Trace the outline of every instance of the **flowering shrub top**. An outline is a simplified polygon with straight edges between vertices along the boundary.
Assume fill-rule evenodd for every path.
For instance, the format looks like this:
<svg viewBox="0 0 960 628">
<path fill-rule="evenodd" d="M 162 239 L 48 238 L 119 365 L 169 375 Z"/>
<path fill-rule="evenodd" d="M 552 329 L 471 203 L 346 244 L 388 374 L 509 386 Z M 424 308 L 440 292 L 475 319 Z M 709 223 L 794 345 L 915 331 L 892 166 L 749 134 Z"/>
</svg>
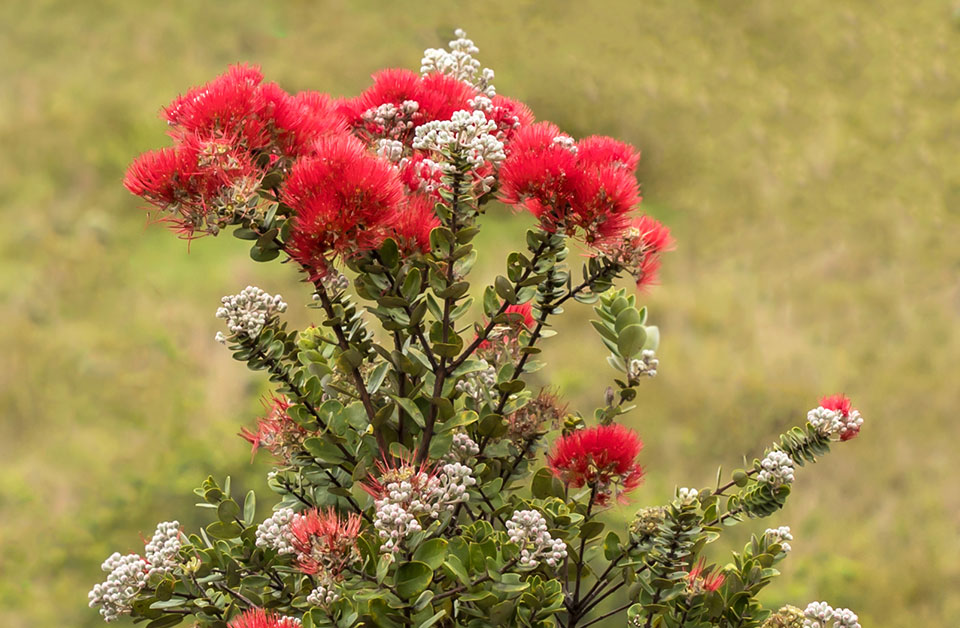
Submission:
<svg viewBox="0 0 960 628">
<path fill-rule="evenodd" d="M 536 122 L 526 105 L 496 94 L 492 74 L 475 59 L 476 46 L 460 31 L 448 50 L 426 50 L 420 73 L 388 69 L 373 76 L 373 86 L 355 98 L 339 100 L 311 91 L 290 96 L 252 67 L 242 65 L 176 99 L 164 112 L 174 146 L 143 154 L 131 165 L 124 185 L 156 208 L 159 217 L 186 238 L 218 234 L 230 226 L 258 262 L 280 258 L 297 266 L 312 289 L 319 325 L 293 332 L 282 320 L 287 304 L 254 286 L 224 298 L 216 315 L 226 323 L 216 338 L 252 369 L 266 372 L 277 388 L 256 428 L 242 428 L 241 436 L 274 457 L 269 485 L 280 497 L 268 519 L 257 522 L 255 494 L 236 502 L 229 485 L 209 478 L 195 491 L 217 519 L 196 535 L 162 522 L 141 556 L 114 554 L 102 565 L 108 579 L 91 590 L 90 601 L 108 621 L 129 614 L 159 628 L 192 618 L 198 625 L 237 628 L 349 626 L 587 626 L 619 613 L 637 626 L 858 626 L 855 614 L 820 603 L 770 612 L 755 599 L 790 549 L 790 528 L 769 529 L 723 566 L 709 562 L 704 550 L 728 524 L 773 514 L 785 504 L 798 467 L 859 434 L 863 419 L 844 396 L 827 397 L 749 466 L 713 487 L 678 489 L 670 504 L 641 508 L 628 530 L 610 530 L 596 517 L 604 508 L 636 498 L 643 477 L 642 440 L 618 419 L 633 408 L 640 385 L 657 374 L 659 333 L 633 295 L 611 285 L 627 274 L 640 288 L 655 283 L 662 254 L 673 245 L 667 227 L 635 211 L 640 200 L 635 148 L 605 136 L 574 139 L 549 122 Z M 540 368 L 540 342 L 552 334 L 549 323 L 571 300 L 594 305 L 593 324 L 617 374 L 603 404 L 588 417 L 572 411 L 552 389 L 531 390 L 527 376 Z M 526 233 L 527 250 L 508 254 L 505 273 L 484 289 L 475 316 L 468 277 L 478 255 L 472 245 L 489 201 L 496 199 L 532 214 L 537 224 Z M 571 238 L 587 251 L 581 274 L 571 274 L 567 260 Z"/>
</svg>

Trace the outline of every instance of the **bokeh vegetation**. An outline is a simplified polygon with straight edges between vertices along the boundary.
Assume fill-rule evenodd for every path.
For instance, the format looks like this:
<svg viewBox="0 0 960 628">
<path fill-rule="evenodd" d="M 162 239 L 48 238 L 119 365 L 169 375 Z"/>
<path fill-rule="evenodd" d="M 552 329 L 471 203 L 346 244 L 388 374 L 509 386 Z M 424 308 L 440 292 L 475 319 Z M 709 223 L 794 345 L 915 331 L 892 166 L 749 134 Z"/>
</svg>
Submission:
<svg viewBox="0 0 960 628">
<path fill-rule="evenodd" d="M 177 518 L 191 526 L 203 521 L 189 490 L 210 473 L 233 476 L 235 487 L 263 487 L 264 464 L 249 464 L 249 445 L 233 435 L 256 415 L 266 382 L 238 365 L 213 340 L 217 299 L 252 282 L 288 298 L 294 323 L 307 323 L 306 291 L 291 268 L 249 262 L 244 244 L 231 238 L 200 240 L 188 247 L 146 219 L 119 182 L 133 155 L 165 143 L 158 107 L 238 60 L 262 64 L 266 75 L 286 88 L 353 94 L 382 66 L 418 67 L 421 49 L 445 44 L 456 25 L 464 27 L 481 48 L 481 61 L 497 70 L 497 87 L 577 136 L 601 132 L 631 141 L 645 152 L 640 171 L 648 211 L 671 227 L 680 245 L 665 261 L 661 286 L 644 297 L 663 332 L 660 376 L 646 385 L 633 425 L 645 436 L 648 480 L 633 504 L 609 514 L 627 519 L 638 506 L 664 501 L 675 485 L 707 486 L 720 463 L 730 469 L 804 414 L 822 391 L 850 394 L 868 421 L 861 437 L 799 475 L 791 502 L 770 524 L 794 526 L 795 550 L 766 600 L 771 604 L 825 599 L 856 610 L 865 626 L 952 625 L 960 615 L 960 492 L 956 488 L 960 271 L 960 76 L 960 31 L 946 2 L 571 2 L 385 3 L 371 2 L 36 2 L 0 6 L 0 209 L 5 227 L 0 232 L 0 347 L 0 625 L 9 626 L 100 625 L 84 598 L 111 550 L 134 550 L 159 519 Z M 587 412 L 600 401 L 610 373 L 588 326 L 589 307 L 573 306 L 549 345 L 550 375 L 576 408 Z M 479 246 L 491 275 L 528 220 L 496 208 Z M 750 532 L 747 525 L 731 533 L 739 546 Z"/>
</svg>

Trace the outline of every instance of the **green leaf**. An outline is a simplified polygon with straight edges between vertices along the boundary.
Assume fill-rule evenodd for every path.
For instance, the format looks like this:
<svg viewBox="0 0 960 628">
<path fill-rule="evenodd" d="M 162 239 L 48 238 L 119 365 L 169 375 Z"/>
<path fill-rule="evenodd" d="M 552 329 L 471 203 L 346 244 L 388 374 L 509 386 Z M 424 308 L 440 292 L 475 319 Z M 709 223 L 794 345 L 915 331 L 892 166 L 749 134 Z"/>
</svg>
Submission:
<svg viewBox="0 0 960 628">
<path fill-rule="evenodd" d="M 470 577 L 464 566 L 463 562 L 456 555 L 447 555 L 443 563 L 443 566 L 446 572 L 460 581 L 460 584 L 467 585 L 471 582 Z"/>
<path fill-rule="evenodd" d="M 408 301 L 412 301 L 418 296 L 421 284 L 422 278 L 421 272 L 418 268 L 414 267 L 405 276 L 401 289 L 401 293 Z"/>
<path fill-rule="evenodd" d="M 222 523 L 230 523 L 239 517 L 241 511 L 239 505 L 232 499 L 228 498 L 220 503 L 218 507 L 218 517 Z"/>
<path fill-rule="evenodd" d="M 630 358 L 640 352 L 646 340 L 646 330 L 642 325 L 636 324 L 632 324 L 622 329 L 617 340 L 617 345 L 620 355 L 625 358 Z"/>
<path fill-rule="evenodd" d="M 478 415 L 476 412 L 469 410 L 462 410 L 450 419 L 442 423 L 439 428 L 439 432 L 444 432 L 449 431 L 455 428 L 471 424 L 478 420 Z"/>
<path fill-rule="evenodd" d="M 604 523 L 597 521 L 590 521 L 583 524 L 580 530 L 580 537 L 583 539 L 588 540 L 600 534 L 604 528 Z"/>
<path fill-rule="evenodd" d="M 446 614 L 446 610 L 441 610 L 423 623 L 419 624 L 418 628 L 429 628 L 437 624 Z"/>
<path fill-rule="evenodd" d="M 312 437 L 304 440 L 304 448 L 317 459 L 329 464 L 337 464 L 344 461 L 343 452 L 333 443 L 325 440 L 319 437 Z"/>
<path fill-rule="evenodd" d="M 378 251 L 379 256 L 384 266 L 390 269 L 395 268 L 399 262 L 399 249 L 397 243 L 391 238 L 386 238 Z"/>
<path fill-rule="evenodd" d="M 496 277 L 494 285 L 497 295 L 498 295 L 509 303 L 517 303 L 517 296 L 512 284 L 507 278 L 501 275 Z"/>
<path fill-rule="evenodd" d="M 230 539 L 237 538 L 243 530 L 240 525 L 234 522 L 227 523 L 220 521 L 211 524 L 206 527 L 206 532 L 211 536 L 218 539 Z"/>
<path fill-rule="evenodd" d="M 433 574 L 433 570 L 428 564 L 417 561 L 411 561 L 400 564 L 397 569 L 395 578 L 396 586 L 396 590 L 399 596 L 404 599 L 410 599 L 417 595 L 427 588 L 432 581 Z"/>
<path fill-rule="evenodd" d="M 540 499 L 544 499 L 550 497 L 563 497 L 563 488 L 561 483 L 556 479 L 548 468 L 544 467 L 536 472 L 533 477 L 531 489 L 534 497 Z"/>
<path fill-rule="evenodd" d="M 252 489 L 247 493 L 247 497 L 243 501 L 243 522 L 248 525 L 253 525 L 253 521 L 257 515 L 257 495 Z"/>
<path fill-rule="evenodd" d="M 448 543 L 445 539 L 435 538 L 427 541 L 420 545 L 414 553 L 413 559 L 427 564 L 432 570 L 436 570 L 443 564 Z"/>
<path fill-rule="evenodd" d="M 416 424 L 422 428 L 425 428 L 425 420 L 420 410 L 417 406 L 411 399 L 394 395 L 389 396 L 413 419 Z"/>
<path fill-rule="evenodd" d="M 389 446 L 389 451 L 391 455 L 397 458 L 404 460 L 409 459 L 410 452 L 408 448 L 399 442 L 392 442 Z"/>
<path fill-rule="evenodd" d="M 487 317 L 493 317 L 499 310 L 500 306 L 500 302 L 497 296 L 495 288 L 491 286 L 487 286 L 484 291 L 483 298 L 483 306 L 484 312 Z"/>
<path fill-rule="evenodd" d="M 185 616 L 183 615 L 167 615 L 154 620 L 147 625 L 147 628 L 166 628 L 178 625 L 184 620 Z"/>
<path fill-rule="evenodd" d="M 380 388 L 390 368 L 390 364 L 387 362 L 382 362 L 375 367 L 370 376 L 367 383 L 367 390 L 372 395 Z"/>
<path fill-rule="evenodd" d="M 280 251 L 275 248 L 263 248 L 258 244 L 254 244 L 250 250 L 250 256 L 254 261 L 261 262 L 265 262 L 270 261 L 279 257 Z"/>
<path fill-rule="evenodd" d="M 605 538 L 603 543 L 604 557 L 609 561 L 614 560 L 620 553 L 620 540 L 618 536 L 614 531 L 610 531 Z"/>
</svg>

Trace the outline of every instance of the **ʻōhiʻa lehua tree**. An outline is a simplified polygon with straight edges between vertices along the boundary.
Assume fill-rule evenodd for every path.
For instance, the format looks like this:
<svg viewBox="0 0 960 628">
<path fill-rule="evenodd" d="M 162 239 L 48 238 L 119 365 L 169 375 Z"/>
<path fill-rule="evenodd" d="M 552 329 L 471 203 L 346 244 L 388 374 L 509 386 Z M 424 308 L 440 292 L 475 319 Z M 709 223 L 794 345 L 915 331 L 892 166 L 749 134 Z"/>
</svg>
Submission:
<svg viewBox="0 0 960 628">
<path fill-rule="evenodd" d="M 776 512 L 786 502 L 796 469 L 858 434 L 863 420 L 844 396 L 827 397 L 749 466 L 705 489 L 679 488 L 670 504 L 641 508 L 627 530 L 607 530 L 598 513 L 634 497 L 643 478 L 642 440 L 618 420 L 633 407 L 639 385 L 656 374 L 659 332 L 633 294 L 611 288 L 615 279 L 629 274 L 640 288 L 654 282 L 662 254 L 673 245 L 667 228 L 636 210 L 641 197 L 634 172 L 640 156 L 631 146 L 603 136 L 574 139 L 549 122 L 538 122 L 523 103 L 495 94 L 492 71 L 481 68 L 472 42 L 460 31 L 448 50 L 427 49 L 420 72 L 384 69 L 365 93 L 342 101 L 314 91 L 290 95 L 249 66 L 239 66 L 176 99 L 164 112 L 174 146 L 141 155 L 128 170 L 126 187 L 156 207 L 159 218 L 187 238 L 233 229 L 235 237 L 250 241 L 254 261 L 287 261 L 303 274 L 313 294 L 317 326 L 291 331 L 283 321 L 284 300 L 252 286 L 224 299 L 217 314 L 226 324 L 218 339 L 239 359 L 277 385 L 265 416 L 242 436 L 274 457 L 268 483 L 280 498 L 268 520 L 256 521 L 254 494 L 236 501 L 228 485 L 209 478 L 196 491 L 214 521 L 194 534 L 173 521 L 160 524 L 141 554 L 113 555 L 102 564 L 109 576 L 89 593 L 107 622 L 126 614 L 158 628 L 190 619 L 200 625 L 240 628 L 383 626 L 590 626 L 616 614 L 635 627 L 855 627 L 856 614 L 821 603 L 766 611 L 756 598 L 790 550 L 790 528 L 769 528 L 723 566 L 708 563 L 702 553 L 727 525 Z M 587 418 L 571 410 L 552 389 L 531 390 L 525 376 L 540 368 L 540 342 L 551 335 L 551 322 L 571 300 L 594 305 L 596 329 L 614 373 L 604 405 Z M 473 247 L 488 201 L 495 199 L 531 212 L 538 221 L 526 234 L 526 250 L 508 253 L 506 269 L 474 304 L 469 276 L 477 255 Z M 578 269 L 567 257 L 570 239 L 590 252 Z"/>
</svg>

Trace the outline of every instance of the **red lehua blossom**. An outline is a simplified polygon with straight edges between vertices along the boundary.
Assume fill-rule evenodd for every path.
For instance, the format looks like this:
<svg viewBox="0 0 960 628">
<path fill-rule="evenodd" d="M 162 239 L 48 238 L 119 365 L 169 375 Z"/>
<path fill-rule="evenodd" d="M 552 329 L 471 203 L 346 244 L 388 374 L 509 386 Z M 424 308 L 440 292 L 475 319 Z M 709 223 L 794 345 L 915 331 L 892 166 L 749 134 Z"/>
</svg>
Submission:
<svg viewBox="0 0 960 628">
<path fill-rule="evenodd" d="M 265 122 L 260 117 L 268 103 L 261 89 L 262 75 L 258 67 L 241 64 L 229 67 L 228 71 L 202 86 L 194 88 L 176 99 L 164 111 L 165 117 L 172 126 L 174 138 L 189 133 L 199 133 L 211 135 L 241 137 L 245 142 L 246 148 L 253 150 L 261 148 L 270 141 Z"/>
<path fill-rule="evenodd" d="M 335 577 L 359 557 L 356 540 L 360 533 L 361 519 L 358 514 L 352 513 L 343 519 L 332 508 L 322 511 L 315 508 L 294 518 L 291 524 L 292 543 L 297 553 L 299 569 L 306 574 L 316 574 L 322 571 Z"/>
<path fill-rule="evenodd" d="M 389 162 L 368 153 L 360 142 L 350 136 L 335 135 L 320 140 L 316 145 L 314 154 L 300 159 L 293 166 L 282 193 L 283 201 L 297 212 L 290 238 L 292 257 L 312 273 L 324 273 L 334 255 L 348 256 L 371 248 L 380 239 L 378 235 L 400 207 L 403 200 L 403 187 L 396 169 Z"/>
<path fill-rule="evenodd" d="M 688 581 L 691 585 L 695 585 L 699 582 L 700 586 L 706 591 L 711 592 L 715 592 L 722 586 L 725 581 L 725 576 L 722 572 L 711 573 L 711 569 L 705 569 L 705 558 L 700 558 L 697 564 L 689 572 L 687 577 Z"/>
<path fill-rule="evenodd" d="M 256 433 L 246 428 L 241 428 L 240 436 L 251 443 L 254 456 L 260 447 L 264 447 L 269 451 L 279 460 L 288 462 L 299 449 L 309 432 L 297 423 L 289 416 L 288 411 L 292 404 L 285 396 L 273 396 L 267 406 L 268 412 L 265 417 L 259 419 Z"/>
<path fill-rule="evenodd" d="M 158 207 L 172 213 L 161 218 L 189 237 L 198 229 L 215 232 L 237 212 L 248 211 L 246 203 L 256 195 L 262 175 L 245 152 L 239 151 L 230 139 L 222 138 L 205 139 L 191 133 L 176 146 L 146 153 L 138 157 L 128 169 L 124 183 L 128 190 Z"/>
<path fill-rule="evenodd" d="M 271 612 L 258 608 L 251 608 L 229 622 L 229 628 L 299 628 L 300 624 L 295 619 L 287 617 L 281 617 Z"/>
<path fill-rule="evenodd" d="M 495 95 L 492 99 L 493 110 L 486 114 L 488 119 L 497 123 L 498 132 L 503 140 L 509 142 L 519 129 L 533 124 L 535 119 L 531 110 L 522 102 L 499 95 Z"/>
<path fill-rule="evenodd" d="M 500 197 L 503 202 L 528 209 L 542 222 L 547 222 L 553 213 L 553 224 L 560 220 L 571 202 L 572 192 L 569 187 L 568 177 L 576 176 L 577 168 L 576 154 L 553 141 L 562 134 L 558 127 L 548 122 L 540 122 L 517 130 L 506 149 L 507 158 L 500 167 Z"/>
<path fill-rule="evenodd" d="M 411 100 L 416 101 L 419 95 L 420 76 L 414 72 L 406 69 L 384 69 L 372 75 L 373 84 L 357 97 L 340 101 L 338 107 L 342 115 L 353 125 L 361 125 L 364 112 L 384 104 L 399 106 L 405 101 Z"/>
<path fill-rule="evenodd" d="M 406 197 L 404 207 L 397 211 L 391 222 L 388 235 L 395 238 L 401 251 L 406 255 L 430 252 L 430 234 L 433 229 L 440 226 L 441 222 L 434 209 L 435 201 L 429 197 L 419 194 L 411 194 Z"/>
<path fill-rule="evenodd" d="M 668 228 L 650 216 L 642 215 L 638 217 L 628 218 L 615 234 L 606 237 L 597 244 L 597 248 L 606 256 L 619 264 L 636 279 L 638 288 L 642 288 L 656 283 L 661 254 L 671 249 L 675 245 Z"/>
<path fill-rule="evenodd" d="M 231 187 L 240 179 L 260 179 L 262 174 L 254 165 L 248 152 L 241 150 L 235 138 L 227 137 L 213 137 L 191 134 L 184 137 L 179 146 L 184 154 L 184 158 L 192 163 L 196 192 L 206 199 L 218 195 L 224 187 Z"/>
<path fill-rule="evenodd" d="M 434 474 L 426 461 L 416 465 L 412 455 L 408 459 L 394 457 L 386 458 L 376 463 L 378 474 L 376 478 L 372 473 L 361 483 L 361 487 L 375 499 L 381 499 L 387 492 L 387 485 L 394 482 L 409 481 L 413 487 L 415 492 L 425 485 Z"/>
<path fill-rule="evenodd" d="M 440 73 L 430 73 L 422 78 L 420 82 L 418 96 L 421 118 L 417 125 L 436 120 L 448 120 L 454 112 L 461 110 L 472 110 L 469 101 L 478 94 L 472 86 L 461 80 L 449 75 Z"/>
<path fill-rule="evenodd" d="M 174 147 L 170 147 L 144 153 L 137 157 L 128 168 L 123 185 L 132 193 L 143 198 L 149 202 L 162 208 L 180 201 L 192 194 L 190 177 L 197 164 L 191 162 L 186 152 Z"/>
<path fill-rule="evenodd" d="M 608 138 L 593 137 L 583 140 L 584 156 L 579 155 L 580 146 L 570 147 L 568 138 L 553 124 L 542 122 L 519 129 L 507 147 L 507 157 L 500 170 L 500 196 L 504 203 L 524 207 L 533 213 L 547 230 L 561 229 L 571 236 L 580 230 L 586 243 L 597 243 L 618 234 L 626 226 L 628 213 L 640 202 L 639 186 L 632 171 L 638 157 L 631 147 Z"/>
<path fill-rule="evenodd" d="M 640 203 L 639 185 L 634 175 L 624 167 L 607 164 L 589 169 L 578 157 L 578 167 L 584 168 L 576 176 L 569 179 L 573 194 L 567 223 L 583 230 L 584 240 L 588 243 L 595 243 L 609 237 L 609 232 L 624 228 L 629 212 Z"/>
<path fill-rule="evenodd" d="M 588 485 L 595 489 L 597 504 L 605 505 L 611 496 L 615 491 L 619 498 L 639 485 L 643 476 L 643 468 L 635 461 L 643 447 L 642 441 L 634 431 L 620 424 L 610 424 L 576 431 L 557 440 L 547 458 L 548 465 L 555 476 L 565 483 L 578 488 Z"/>
<path fill-rule="evenodd" d="M 636 169 L 640 159 L 640 153 L 630 145 L 605 136 L 590 136 L 580 140 L 577 144 L 578 161 L 595 166 L 612 165 L 617 166 L 632 172 Z"/>
<path fill-rule="evenodd" d="M 843 394 L 836 394 L 834 395 L 826 396 L 820 399 L 819 405 L 825 409 L 837 412 L 845 419 L 848 419 L 853 413 L 857 413 L 857 421 L 844 422 L 843 428 L 840 432 L 840 441 L 848 441 L 854 438 L 859 434 L 860 428 L 860 420 L 856 408 L 853 408 L 851 400 Z"/>
<path fill-rule="evenodd" d="M 265 90 L 275 88 L 277 91 L 271 117 L 277 148 L 284 155 L 295 157 L 308 153 L 318 139 L 335 134 L 347 132 L 347 124 L 337 109 L 337 105 L 329 95 L 313 91 L 301 92 L 294 96 L 290 96 L 272 84 L 263 86 Z"/>
<path fill-rule="evenodd" d="M 820 399 L 819 404 L 822 407 L 829 410 L 839 412 L 842 416 L 847 417 L 853 409 L 851 401 L 849 398 L 842 394 L 836 394 L 834 395 L 826 396 Z"/>
<path fill-rule="evenodd" d="M 353 128 L 365 131 L 369 136 L 378 137 L 387 136 L 407 142 L 412 137 L 414 128 L 430 121 L 449 119 L 455 111 L 470 109 L 469 101 L 477 93 L 469 84 L 450 76 L 436 73 L 421 77 L 414 72 L 404 69 L 386 69 L 373 75 L 373 85 L 355 98 L 341 101 L 338 106 L 339 112 Z M 383 105 L 394 105 L 399 111 L 408 100 L 416 103 L 416 111 L 399 112 L 395 124 L 385 127 L 370 120 L 364 114 Z"/>
</svg>

